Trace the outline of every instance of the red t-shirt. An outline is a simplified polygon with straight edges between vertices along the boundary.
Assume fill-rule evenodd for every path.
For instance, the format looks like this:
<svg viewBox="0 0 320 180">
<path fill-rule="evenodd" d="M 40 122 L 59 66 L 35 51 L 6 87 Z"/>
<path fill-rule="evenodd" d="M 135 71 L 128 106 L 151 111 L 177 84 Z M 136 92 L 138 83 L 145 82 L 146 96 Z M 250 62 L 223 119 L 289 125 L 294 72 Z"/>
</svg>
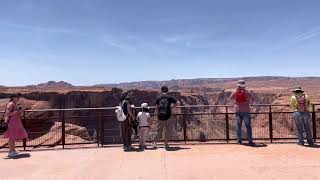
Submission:
<svg viewBox="0 0 320 180">
<path fill-rule="evenodd" d="M 252 98 L 251 94 L 246 90 L 245 89 L 247 97 L 245 102 L 240 102 L 240 103 L 235 101 L 234 107 L 234 111 L 237 112 L 250 112 L 250 102 Z M 236 92 L 232 95 L 232 99 L 235 100 L 236 98 Z"/>
</svg>

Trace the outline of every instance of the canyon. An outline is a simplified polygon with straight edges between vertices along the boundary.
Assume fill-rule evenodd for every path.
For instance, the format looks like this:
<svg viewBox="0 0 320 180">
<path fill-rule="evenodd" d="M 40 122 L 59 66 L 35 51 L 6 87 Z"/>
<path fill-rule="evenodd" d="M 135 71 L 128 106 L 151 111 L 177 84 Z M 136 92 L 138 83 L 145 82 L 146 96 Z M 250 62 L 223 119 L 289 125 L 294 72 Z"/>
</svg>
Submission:
<svg viewBox="0 0 320 180">
<path fill-rule="evenodd" d="M 126 93 L 130 94 L 131 100 L 136 107 L 139 107 L 141 103 L 147 102 L 154 107 L 156 98 L 159 94 L 159 90 L 162 85 L 169 85 L 172 95 L 176 97 L 181 103 L 181 105 L 232 105 L 231 96 L 235 90 L 238 80 L 243 79 L 247 81 L 249 91 L 253 94 L 254 100 L 251 104 L 269 104 L 284 105 L 289 103 L 292 88 L 297 85 L 301 86 L 311 98 L 313 103 L 320 103 L 320 78 L 314 77 L 293 78 L 285 77 L 248 77 L 244 78 L 196 79 L 188 80 L 152 81 L 106 85 L 84 86 L 74 86 L 64 81 L 56 82 L 52 81 L 45 83 L 23 87 L 0 87 L 0 109 L 4 110 L 11 93 L 19 92 L 24 95 L 20 103 L 24 110 L 54 109 L 85 108 L 114 107 L 118 105 L 122 93 Z M 61 132 L 62 125 L 57 112 L 41 112 L 33 113 L 26 113 L 26 117 L 30 126 L 30 131 L 43 132 L 31 136 L 30 143 L 35 145 L 48 144 L 58 144 L 61 140 L 61 133 L 58 138 L 52 132 Z M 95 118 L 78 119 L 74 118 L 69 118 L 66 127 L 67 137 L 70 141 L 85 142 L 94 140 L 96 132 L 93 127 L 97 125 Z M 216 130 L 212 134 L 218 135 L 225 126 L 224 122 L 211 122 L 214 124 L 203 123 L 201 118 L 196 117 L 187 119 L 190 126 L 197 124 L 198 127 L 188 134 L 189 137 L 193 136 L 194 132 L 214 126 Z M 202 108 L 186 108 L 176 109 L 175 113 L 179 114 L 188 113 L 214 113 L 225 112 L 225 108 L 210 107 Z M 97 112 L 87 111 L 72 111 L 67 114 L 71 117 L 82 116 L 92 116 Z M 293 132 L 292 120 L 284 117 L 285 121 L 281 121 L 282 124 L 288 124 L 288 129 Z M 273 111 L 290 111 L 289 107 L 278 106 L 280 107 L 274 107 Z M 253 112 L 260 112 L 267 111 L 269 108 L 253 107 Z M 109 128 L 116 129 L 118 125 L 113 118 Z M 176 117 L 176 124 L 181 127 L 181 117 Z M 113 116 L 115 112 L 111 111 L 102 112 L 106 115 Z M 259 123 L 258 127 L 265 126 L 267 122 Z M 117 131 L 109 132 L 112 137 Z M 231 112 L 234 110 L 230 107 L 227 111 Z M 34 126 L 41 123 L 41 127 Z M 197 132 L 197 136 L 201 132 Z"/>
</svg>

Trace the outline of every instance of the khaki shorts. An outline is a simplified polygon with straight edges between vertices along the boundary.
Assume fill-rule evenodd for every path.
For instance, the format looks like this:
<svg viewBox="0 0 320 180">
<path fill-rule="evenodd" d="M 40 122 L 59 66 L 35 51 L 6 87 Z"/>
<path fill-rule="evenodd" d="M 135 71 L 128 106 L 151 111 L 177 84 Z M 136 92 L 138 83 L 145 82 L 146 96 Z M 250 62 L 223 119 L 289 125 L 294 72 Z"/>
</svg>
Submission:
<svg viewBox="0 0 320 180">
<path fill-rule="evenodd" d="M 173 119 L 172 115 L 171 118 L 169 120 L 165 121 L 158 120 L 157 122 L 155 134 L 154 139 L 154 141 L 156 141 L 162 138 L 162 135 L 165 128 L 165 139 L 170 140 L 170 139 L 172 136 L 173 122 L 172 124 Z"/>
</svg>

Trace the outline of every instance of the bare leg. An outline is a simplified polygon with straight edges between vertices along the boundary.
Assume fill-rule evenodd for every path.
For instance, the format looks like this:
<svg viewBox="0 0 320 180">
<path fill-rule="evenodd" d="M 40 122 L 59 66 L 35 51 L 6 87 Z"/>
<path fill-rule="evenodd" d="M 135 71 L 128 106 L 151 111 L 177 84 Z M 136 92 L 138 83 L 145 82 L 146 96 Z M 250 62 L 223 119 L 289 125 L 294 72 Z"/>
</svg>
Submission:
<svg viewBox="0 0 320 180">
<path fill-rule="evenodd" d="M 9 140 L 9 148 L 10 152 L 14 152 L 15 150 L 15 140 Z"/>
</svg>

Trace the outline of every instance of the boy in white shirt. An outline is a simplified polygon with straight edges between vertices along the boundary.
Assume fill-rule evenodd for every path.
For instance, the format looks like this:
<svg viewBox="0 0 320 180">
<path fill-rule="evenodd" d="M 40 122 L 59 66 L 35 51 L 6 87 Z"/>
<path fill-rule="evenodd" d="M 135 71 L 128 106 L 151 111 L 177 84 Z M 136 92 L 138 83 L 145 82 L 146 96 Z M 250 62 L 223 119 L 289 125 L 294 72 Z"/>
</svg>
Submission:
<svg viewBox="0 0 320 180">
<path fill-rule="evenodd" d="M 150 119 L 149 108 L 147 103 L 144 103 L 141 105 L 142 111 L 138 113 L 137 118 L 139 122 L 139 128 L 140 144 L 139 149 L 144 150 L 146 147 L 145 142 L 149 133 L 150 123 L 151 125 Z"/>
</svg>

